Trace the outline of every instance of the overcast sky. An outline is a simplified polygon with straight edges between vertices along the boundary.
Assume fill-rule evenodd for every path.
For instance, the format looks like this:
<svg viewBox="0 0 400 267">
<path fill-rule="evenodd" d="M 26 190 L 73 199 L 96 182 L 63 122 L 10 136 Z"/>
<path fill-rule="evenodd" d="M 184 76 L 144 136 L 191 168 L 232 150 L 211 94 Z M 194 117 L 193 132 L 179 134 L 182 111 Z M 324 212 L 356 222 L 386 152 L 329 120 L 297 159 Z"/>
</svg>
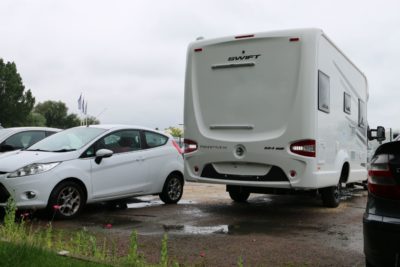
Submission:
<svg viewBox="0 0 400 267">
<path fill-rule="evenodd" d="M 48 100 L 62 101 L 66 103 L 70 112 L 78 113 L 77 100 L 81 92 L 88 103 L 88 113 L 99 118 L 102 123 L 136 124 L 163 129 L 169 126 L 176 126 L 183 122 L 183 99 L 186 52 L 187 44 L 200 35 L 206 38 L 283 29 L 316 27 L 322 29 L 367 76 L 369 83 L 368 121 L 371 126 L 381 125 L 400 129 L 399 113 L 400 85 L 400 14 L 400 1 L 341 1 L 304 1 L 300 0 L 258 1 L 239 1 L 233 0 L 215 1 L 134 1 L 38 0 L 0 0 L 0 58 L 15 62 L 27 89 L 31 89 L 38 103 Z"/>
</svg>

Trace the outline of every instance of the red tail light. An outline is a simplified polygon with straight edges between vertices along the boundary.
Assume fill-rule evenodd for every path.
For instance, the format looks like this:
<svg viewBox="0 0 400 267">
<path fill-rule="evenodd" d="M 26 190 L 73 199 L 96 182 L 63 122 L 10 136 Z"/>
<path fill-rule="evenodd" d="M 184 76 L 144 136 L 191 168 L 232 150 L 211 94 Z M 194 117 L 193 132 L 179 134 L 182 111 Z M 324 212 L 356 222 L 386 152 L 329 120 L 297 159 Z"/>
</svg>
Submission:
<svg viewBox="0 0 400 267">
<path fill-rule="evenodd" d="M 184 139 L 184 153 L 190 153 L 196 151 L 198 149 L 198 145 L 197 142 L 194 141 L 189 139 Z"/>
<path fill-rule="evenodd" d="M 385 154 L 381 154 L 374 157 L 371 163 L 371 167 L 368 173 L 368 189 L 371 194 L 381 197 L 393 199 L 400 199 L 400 185 L 398 185 L 395 179 L 390 170 L 389 165 L 389 155 Z"/>
<path fill-rule="evenodd" d="M 174 146 L 177 150 L 180 155 L 181 154 L 183 153 L 180 147 L 175 140 L 172 140 L 173 147 Z"/>
<path fill-rule="evenodd" d="M 297 141 L 291 144 L 290 147 L 290 151 L 293 153 L 304 156 L 311 157 L 316 157 L 316 144 L 315 140 L 300 140 L 302 141 Z"/>
</svg>

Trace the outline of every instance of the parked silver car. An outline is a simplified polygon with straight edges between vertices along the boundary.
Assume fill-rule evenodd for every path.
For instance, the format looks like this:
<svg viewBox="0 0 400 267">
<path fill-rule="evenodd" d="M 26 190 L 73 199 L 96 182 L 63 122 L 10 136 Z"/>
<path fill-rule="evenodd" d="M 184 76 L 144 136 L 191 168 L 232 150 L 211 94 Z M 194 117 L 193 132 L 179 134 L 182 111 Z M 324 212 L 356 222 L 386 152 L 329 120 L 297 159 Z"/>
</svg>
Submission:
<svg viewBox="0 0 400 267">
<path fill-rule="evenodd" d="M 11 128 L 0 128 L 0 153 L 21 149 L 24 149 L 49 136 L 57 132 L 61 131 L 60 129 L 45 127 L 15 127 Z"/>
</svg>

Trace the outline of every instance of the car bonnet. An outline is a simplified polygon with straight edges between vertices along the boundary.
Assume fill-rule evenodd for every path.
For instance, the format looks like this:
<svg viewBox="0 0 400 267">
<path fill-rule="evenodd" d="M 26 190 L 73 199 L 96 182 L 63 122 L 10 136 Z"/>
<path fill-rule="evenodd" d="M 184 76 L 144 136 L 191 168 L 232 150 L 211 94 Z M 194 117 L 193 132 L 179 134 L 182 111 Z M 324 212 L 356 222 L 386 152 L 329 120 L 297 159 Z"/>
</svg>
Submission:
<svg viewBox="0 0 400 267">
<path fill-rule="evenodd" d="M 0 156 L 0 172 L 13 172 L 21 168 L 34 163 L 46 163 L 63 161 L 70 160 L 74 159 L 79 157 L 79 152 L 75 151 L 62 153 L 52 152 L 30 151 L 18 151 L 16 152 L 5 153 Z"/>
</svg>

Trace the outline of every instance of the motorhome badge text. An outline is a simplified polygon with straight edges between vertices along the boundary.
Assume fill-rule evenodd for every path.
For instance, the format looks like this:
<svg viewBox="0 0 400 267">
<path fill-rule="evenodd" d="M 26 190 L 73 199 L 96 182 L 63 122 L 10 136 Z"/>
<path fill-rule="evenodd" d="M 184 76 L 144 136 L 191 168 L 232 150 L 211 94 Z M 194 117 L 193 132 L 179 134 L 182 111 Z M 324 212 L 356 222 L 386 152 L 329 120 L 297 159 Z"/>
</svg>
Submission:
<svg viewBox="0 0 400 267">
<path fill-rule="evenodd" d="M 228 57 L 228 61 L 234 61 L 245 60 L 252 59 L 252 58 L 256 59 L 262 55 L 260 54 L 256 54 L 258 55 L 248 55 L 238 56 Z"/>
</svg>

